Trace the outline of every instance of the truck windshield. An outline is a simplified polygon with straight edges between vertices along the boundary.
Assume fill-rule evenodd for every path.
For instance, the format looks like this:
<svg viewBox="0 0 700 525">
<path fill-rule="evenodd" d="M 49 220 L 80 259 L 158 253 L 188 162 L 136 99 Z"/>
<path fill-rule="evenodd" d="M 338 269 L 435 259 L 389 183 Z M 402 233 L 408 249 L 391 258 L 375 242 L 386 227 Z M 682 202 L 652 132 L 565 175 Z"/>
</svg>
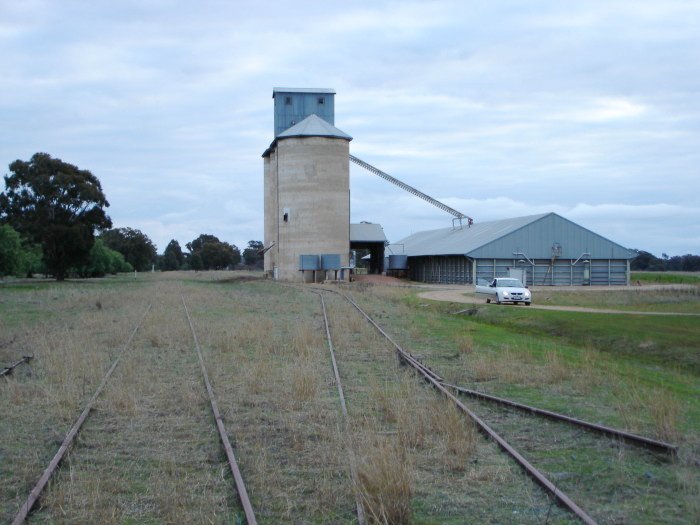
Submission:
<svg viewBox="0 0 700 525">
<path fill-rule="evenodd" d="M 505 279 L 499 279 L 497 282 L 497 286 L 500 287 L 518 287 L 522 289 L 523 285 L 520 280 L 512 278 L 509 279 L 507 278 Z"/>
</svg>

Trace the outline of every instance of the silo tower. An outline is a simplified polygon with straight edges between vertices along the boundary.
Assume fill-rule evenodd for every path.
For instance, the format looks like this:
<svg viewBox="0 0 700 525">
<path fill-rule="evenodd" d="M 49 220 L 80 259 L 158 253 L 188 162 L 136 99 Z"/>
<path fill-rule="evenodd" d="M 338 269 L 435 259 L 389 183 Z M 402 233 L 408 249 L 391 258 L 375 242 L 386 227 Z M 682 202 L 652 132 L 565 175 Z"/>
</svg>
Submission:
<svg viewBox="0 0 700 525">
<path fill-rule="evenodd" d="M 349 143 L 353 138 L 334 126 L 334 91 L 330 89 L 275 88 L 273 92 L 275 137 L 269 148 L 264 153 L 264 219 L 265 271 L 277 279 L 291 281 L 322 279 L 330 270 L 336 277 L 337 271 L 349 264 L 350 237 Z"/>
</svg>

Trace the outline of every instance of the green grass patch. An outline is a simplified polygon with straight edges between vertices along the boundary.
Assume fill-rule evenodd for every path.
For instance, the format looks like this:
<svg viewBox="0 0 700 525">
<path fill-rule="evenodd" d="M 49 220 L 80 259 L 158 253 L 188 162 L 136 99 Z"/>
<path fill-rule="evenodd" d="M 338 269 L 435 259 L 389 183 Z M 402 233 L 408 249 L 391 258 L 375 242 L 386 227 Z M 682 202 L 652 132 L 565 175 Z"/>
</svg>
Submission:
<svg viewBox="0 0 700 525">
<path fill-rule="evenodd" d="M 635 282 L 638 281 L 645 284 L 683 284 L 700 285 L 700 276 L 698 273 L 670 272 L 631 272 L 631 282 Z"/>
<path fill-rule="evenodd" d="M 690 439 L 695 442 L 700 425 L 700 321 L 694 316 L 647 316 L 618 314 L 612 315 L 479 305 L 468 309 L 464 314 L 454 315 L 454 311 L 465 310 L 464 305 L 427 301 L 414 295 L 404 297 L 404 304 L 410 311 L 390 321 L 396 331 L 407 330 L 412 350 L 426 355 L 439 372 L 455 378 L 478 380 L 479 389 L 559 411 L 573 410 L 581 417 L 600 419 L 619 426 L 630 422 L 624 405 L 642 406 L 665 392 L 680 404 L 679 426 L 696 437 Z M 502 370 L 496 370 L 491 379 L 489 370 L 474 372 L 483 363 L 502 366 Z M 650 426 L 650 415 L 633 416 L 633 425 Z M 469 337 L 465 355 L 463 339 Z"/>
<path fill-rule="evenodd" d="M 495 308 L 485 308 L 474 318 L 478 321 L 505 327 L 516 333 L 546 336 L 558 341 L 585 348 L 594 348 L 610 355 L 632 359 L 639 364 L 660 366 L 671 371 L 684 371 L 700 377 L 700 320 L 692 316 L 651 316 L 618 314 L 613 315 L 575 312 Z"/>
<path fill-rule="evenodd" d="M 578 291 L 542 290 L 535 292 L 534 299 L 535 303 L 550 306 L 569 306 L 612 310 L 673 313 L 691 313 L 700 314 L 700 288 L 692 287 L 682 289 L 660 290 L 652 290 L 642 287 L 634 287 L 626 290 L 600 290 Z"/>
</svg>

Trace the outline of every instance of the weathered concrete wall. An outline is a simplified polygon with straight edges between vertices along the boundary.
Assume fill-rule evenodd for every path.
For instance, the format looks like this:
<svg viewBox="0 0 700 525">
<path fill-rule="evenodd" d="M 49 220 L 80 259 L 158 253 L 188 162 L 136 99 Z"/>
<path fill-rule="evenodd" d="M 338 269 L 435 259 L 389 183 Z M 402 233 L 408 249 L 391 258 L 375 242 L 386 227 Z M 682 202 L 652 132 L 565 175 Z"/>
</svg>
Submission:
<svg viewBox="0 0 700 525">
<path fill-rule="evenodd" d="M 341 254 L 341 264 L 347 267 L 349 256 L 349 225 L 350 219 L 349 196 L 349 143 L 346 139 L 319 137 L 285 138 L 278 141 L 276 151 L 266 159 L 265 184 L 265 246 L 274 239 L 277 245 L 267 253 L 274 252 L 265 258 L 265 268 L 271 270 L 277 264 L 279 280 L 302 281 L 302 276 L 299 268 L 299 255 L 332 253 Z M 288 220 L 284 221 L 285 209 L 288 213 Z"/>
<path fill-rule="evenodd" d="M 277 212 L 277 173 L 276 168 L 277 156 L 276 149 L 271 152 L 269 156 L 264 157 L 264 247 L 267 248 L 273 243 L 277 244 L 277 226 L 276 222 Z M 264 271 L 271 274 L 276 263 L 276 257 L 277 251 L 275 247 L 265 253 L 264 258 Z"/>
</svg>

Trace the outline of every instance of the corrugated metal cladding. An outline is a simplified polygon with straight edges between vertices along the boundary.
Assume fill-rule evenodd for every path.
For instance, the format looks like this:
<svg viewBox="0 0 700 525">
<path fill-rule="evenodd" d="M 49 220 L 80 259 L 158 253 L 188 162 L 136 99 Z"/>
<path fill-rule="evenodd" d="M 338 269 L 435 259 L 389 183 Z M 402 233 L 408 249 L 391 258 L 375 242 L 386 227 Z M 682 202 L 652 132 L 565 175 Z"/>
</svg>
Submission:
<svg viewBox="0 0 700 525">
<path fill-rule="evenodd" d="M 624 285 L 629 283 L 629 260 L 635 255 L 629 250 L 554 213 L 482 223 L 460 230 L 445 229 L 417 233 L 400 241 L 409 257 L 409 273 L 414 280 L 437 283 L 472 283 L 510 275 L 511 270 L 524 270 L 527 285 Z"/>
<path fill-rule="evenodd" d="M 334 125 L 334 101 L 335 91 L 331 89 L 276 88 L 273 90 L 274 108 L 274 133 L 275 137 L 290 127 L 302 121 L 309 116 L 315 114 L 330 124 Z"/>
<path fill-rule="evenodd" d="M 595 260 L 555 259 L 553 263 L 551 259 L 537 259 L 525 262 L 521 259 L 476 259 L 476 284 L 480 281 L 490 281 L 496 277 L 508 276 L 511 268 L 525 270 L 526 285 L 547 286 L 613 285 L 626 285 L 628 281 L 628 260 L 601 259 Z"/>
<path fill-rule="evenodd" d="M 494 239 L 478 248 L 469 251 L 468 255 L 473 258 L 513 258 L 513 252 L 524 252 L 530 259 L 534 257 L 543 258 L 550 258 L 552 254 L 552 248 L 555 243 L 560 247 L 559 257 L 564 259 L 569 258 L 577 259 L 584 253 L 588 253 L 592 257 L 598 259 L 628 259 L 633 257 L 629 250 L 593 232 L 554 213 L 550 213 L 534 220 L 528 224 L 506 235 Z"/>
<path fill-rule="evenodd" d="M 411 280 L 430 283 L 451 284 L 464 284 L 472 282 L 472 261 L 466 257 L 462 256 L 429 256 L 425 257 L 417 257 L 409 259 L 409 275 Z"/>
</svg>

